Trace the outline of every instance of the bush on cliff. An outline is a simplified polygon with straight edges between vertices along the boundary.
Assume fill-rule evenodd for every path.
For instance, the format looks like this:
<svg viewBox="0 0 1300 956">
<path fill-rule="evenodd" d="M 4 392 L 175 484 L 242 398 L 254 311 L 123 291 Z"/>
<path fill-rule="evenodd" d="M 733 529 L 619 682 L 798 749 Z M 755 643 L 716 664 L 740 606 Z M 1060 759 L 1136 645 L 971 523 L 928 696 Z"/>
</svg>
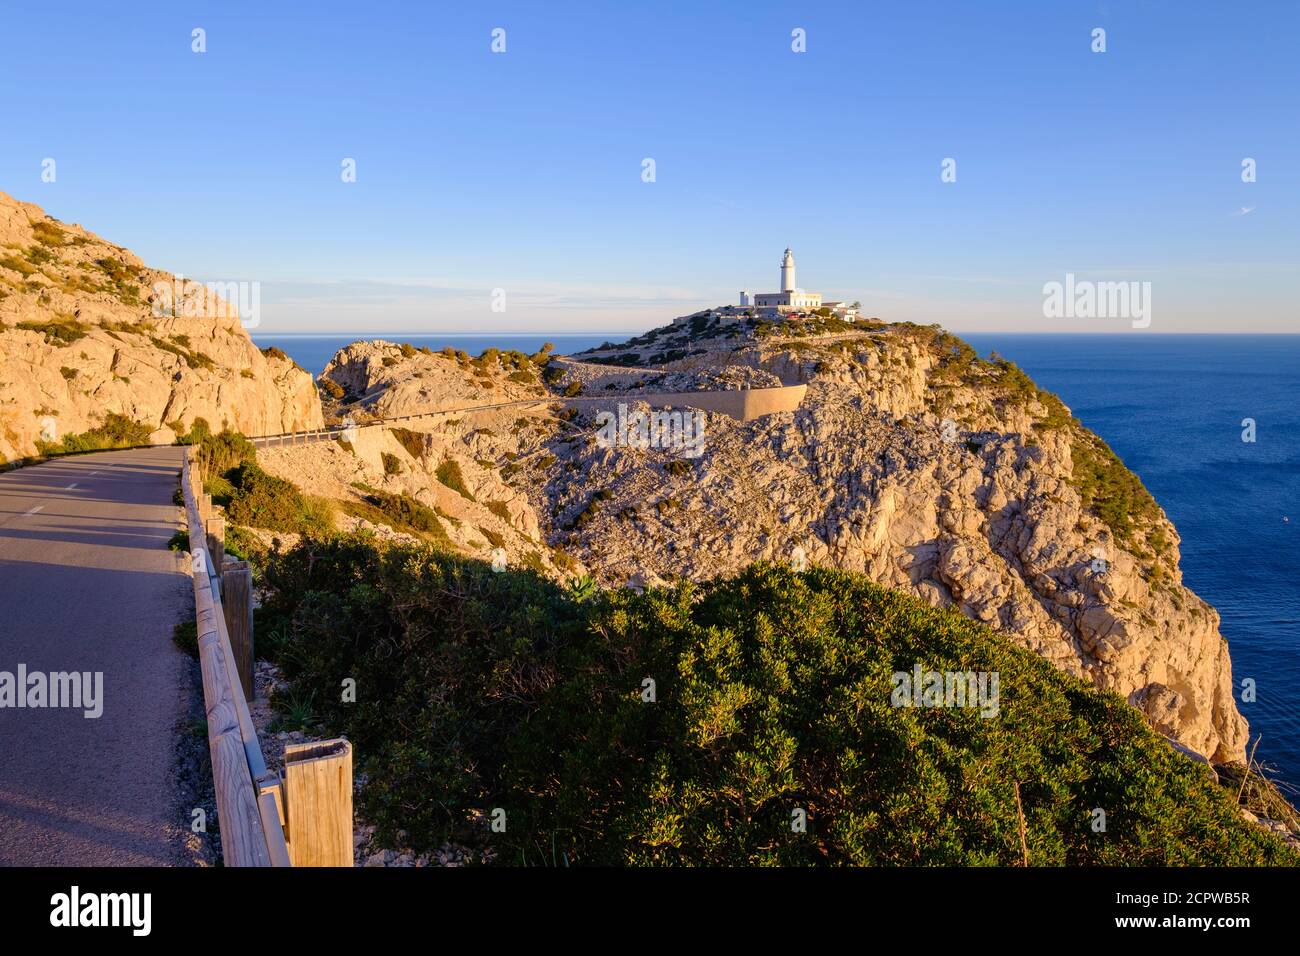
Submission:
<svg viewBox="0 0 1300 956">
<path fill-rule="evenodd" d="M 67 435 L 57 442 L 37 441 L 36 446 L 39 454 L 48 456 L 102 450 L 108 450 L 148 445 L 151 428 L 147 423 L 136 421 L 117 413 L 107 413 L 101 425 L 85 432 Z"/>
<path fill-rule="evenodd" d="M 504 571 L 432 549 L 382 547 L 362 536 L 311 542 L 269 560 L 265 616 L 271 652 L 333 732 L 347 734 L 371 783 L 362 793 L 362 811 L 391 840 L 400 829 L 416 850 L 429 850 L 449 838 L 493 846 L 504 864 L 558 859 L 580 864 L 815 865 L 1015 864 L 1021 861 L 1016 785 L 1025 820 L 1029 860 L 1034 864 L 1201 865 L 1295 863 L 1296 855 L 1277 839 L 1244 822 L 1205 769 L 1172 751 L 1120 697 L 1093 689 L 975 622 L 872 584 L 858 574 L 757 564 L 731 579 L 638 594 L 616 589 L 580 602 L 535 574 Z M 997 716 L 971 709 L 892 707 L 892 674 L 926 671 L 996 671 L 1001 681 Z M 507 811 L 507 830 L 491 834 L 477 821 L 497 807 Z M 357 703 L 340 703 L 338 688 L 345 677 L 357 679 Z M 807 832 L 791 827 L 799 810 L 807 814 Z M 1094 831 L 1097 808 L 1105 811 L 1105 830 Z M 645 702 L 646 678 L 654 681 L 654 702 Z"/>
<path fill-rule="evenodd" d="M 264 530 L 321 536 L 330 533 L 334 527 L 331 507 L 325 502 L 303 493 L 291 482 L 267 473 L 254 461 L 246 461 L 223 476 L 234 488 L 226 506 L 227 516 L 234 523 Z"/>
</svg>

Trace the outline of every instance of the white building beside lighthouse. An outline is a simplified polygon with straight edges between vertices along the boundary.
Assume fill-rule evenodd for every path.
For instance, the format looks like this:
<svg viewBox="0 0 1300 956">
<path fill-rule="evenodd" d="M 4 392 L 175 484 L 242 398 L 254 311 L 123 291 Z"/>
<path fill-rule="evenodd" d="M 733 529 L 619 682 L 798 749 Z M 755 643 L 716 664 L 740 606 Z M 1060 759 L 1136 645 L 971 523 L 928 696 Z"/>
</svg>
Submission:
<svg viewBox="0 0 1300 956">
<path fill-rule="evenodd" d="M 796 267 L 792 250 L 787 248 L 781 263 L 780 282 L 780 291 L 773 293 L 760 293 L 753 296 L 753 306 L 760 308 L 774 308 L 779 311 L 806 311 L 818 309 L 822 304 L 822 297 L 820 293 L 805 291 L 797 286 L 796 277 Z M 749 305 L 747 292 L 742 292 L 741 306 Z"/>
</svg>

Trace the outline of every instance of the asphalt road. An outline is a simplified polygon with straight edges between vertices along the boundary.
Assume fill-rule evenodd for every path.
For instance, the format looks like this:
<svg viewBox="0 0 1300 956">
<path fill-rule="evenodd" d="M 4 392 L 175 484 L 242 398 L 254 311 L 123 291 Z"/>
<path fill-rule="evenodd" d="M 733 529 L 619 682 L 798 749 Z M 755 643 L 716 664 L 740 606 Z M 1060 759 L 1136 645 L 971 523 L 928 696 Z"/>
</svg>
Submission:
<svg viewBox="0 0 1300 956">
<path fill-rule="evenodd" d="M 171 634 L 193 596 L 181 557 L 165 548 L 180 515 L 171 501 L 181 463 L 181 449 L 167 447 L 72 457 L 0 475 L 0 865 L 173 865 L 184 861 L 180 842 L 189 817 L 175 805 L 176 728 L 189 692 L 188 660 L 172 645 Z M 16 678 L 20 664 L 32 672 L 102 672 L 101 716 L 88 720 L 82 707 L 5 707 L 5 672 Z M 93 693 L 93 675 L 84 689 Z"/>
</svg>

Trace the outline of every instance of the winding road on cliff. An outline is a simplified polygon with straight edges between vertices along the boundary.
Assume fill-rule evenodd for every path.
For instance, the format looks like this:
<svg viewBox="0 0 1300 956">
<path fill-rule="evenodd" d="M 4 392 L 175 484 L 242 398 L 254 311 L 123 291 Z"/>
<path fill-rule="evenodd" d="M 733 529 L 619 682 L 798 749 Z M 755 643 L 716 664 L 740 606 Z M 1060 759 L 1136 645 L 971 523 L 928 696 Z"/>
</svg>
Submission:
<svg viewBox="0 0 1300 956">
<path fill-rule="evenodd" d="M 0 865 L 165 865 L 182 863 L 181 841 L 189 818 L 175 802 L 176 735 L 187 697 L 189 660 L 170 641 L 173 628 L 192 606 L 192 585 L 181 558 L 165 546 L 178 525 L 172 498 L 181 464 L 181 448 L 163 447 L 64 458 L 0 475 Z M 20 666 L 27 674 L 25 704 L 38 700 L 31 675 L 61 672 L 91 676 L 75 683 L 103 713 L 87 718 L 86 698 L 77 706 L 16 707 Z M 62 701 L 71 700 L 74 683 L 64 680 Z M 102 690 L 96 695 L 94 674 L 102 674 Z"/>
</svg>

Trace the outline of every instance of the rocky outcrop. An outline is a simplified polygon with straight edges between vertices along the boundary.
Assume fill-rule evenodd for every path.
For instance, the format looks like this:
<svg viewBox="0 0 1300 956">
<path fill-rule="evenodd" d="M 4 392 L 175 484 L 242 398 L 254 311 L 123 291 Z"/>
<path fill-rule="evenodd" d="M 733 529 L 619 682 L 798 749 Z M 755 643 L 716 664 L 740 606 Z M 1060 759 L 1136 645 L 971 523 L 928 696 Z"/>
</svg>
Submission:
<svg viewBox="0 0 1300 956">
<path fill-rule="evenodd" d="M 989 624 L 1063 669 L 1126 696 L 1161 732 L 1215 761 L 1243 759 L 1247 726 L 1235 707 L 1229 655 L 1216 611 L 1181 584 L 1177 532 L 1140 483 L 1055 397 L 1040 391 L 1014 365 L 979 360 L 966 345 L 933 329 L 899 325 L 822 337 L 750 334 L 671 344 L 682 359 L 617 369 L 557 360 L 546 378 L 557 395 L 573 380 L 609 393 L 657 392 L 668 377 L 809 383 L 801 408 L 746 423 L 707 414 L 704 453 L 695 459 L 667 449 L 603 444 L 588 413 L 574 410 L 542 427 L 495 433 L 487 442 L 475 415 L 459 423 L 462 454 L 480 469 L 495 463 L 505 484 L 527 499 L 532 516 L 520 519 L 607 584 L 623 585 L 731 574 L 758 558 L 825 563 L 857 571 Z M 442 374 L 459 380 L 417 396 L 409 384 L 389 398 L 386 383 L 420 381 L 390 350 L 382 378 L 360 373 L 354 345 L 331 372 L 374 407 L 412 412 L 436 407 L 440 390 L 458 402 L 493 389 L 476 384 L 472 367 L 443 358 Z M 616 348 L 597 357 L 620 360 Z"/>
<path fill-rule="evenodd" d="M 399 417 L 436 409 L 453 409 L 516 401 L 548 395 L 530 358 L 515 352 L 490 350 L 478 359 L 450 348 L 439 352 L 379 340 L 355 343 L 339 351 L 321 376 L 343 388 L 349 411 L 356 417 Z"/>
<path fill-rule="evenodd" d="M 53 220 L 36 207 L 0 193 L 0 457 L 11 459 L 36 453 L 38 440 L 54 441 L 98 427 L 110 412 L 147 425 L 155 442 L 167 442 L 202 417 L 215 429 L 227 426 L 253 436 L 320 426 L 321 408 L 311 376 L 280 353 L 262 354 L 240 324 L 238 313 L 205 287 L 147 267 L 133 254 L 78 227 Z"/>
</svg>

